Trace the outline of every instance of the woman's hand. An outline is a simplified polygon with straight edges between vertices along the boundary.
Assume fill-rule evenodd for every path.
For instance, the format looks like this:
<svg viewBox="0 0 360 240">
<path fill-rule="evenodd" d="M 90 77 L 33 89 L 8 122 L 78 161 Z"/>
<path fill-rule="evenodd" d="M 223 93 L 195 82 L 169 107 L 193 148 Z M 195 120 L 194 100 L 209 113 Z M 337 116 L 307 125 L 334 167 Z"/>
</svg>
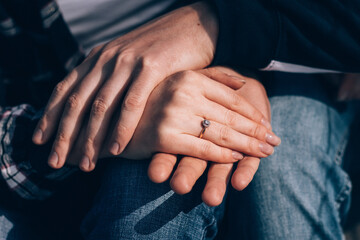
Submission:
<svg viewBox="0 0 360 240">
<path fill-rule="evenodd" d="M 265 157 L 273 153 L 273 146 L 280 144 L 280 139 L 273 134 L 266 126 L 270 125 L 262 113 L 250 104 L 233 89 L 238 89 L 244 84 L 241 78 L 229 76 L 213 67 L 202 71 L 184 71 L 171 76 L 160 84 L 151 94 L 140 122 L 131 141 L 121 156 L 130 159 L 143 159 L 150 158 L 155 153 L 159 152 L 185 155 L 222 163 L 236 162 L 244 157 L 240 152 L 260 157 Z M 202 139 L 198 138 L 202 128 L 201 123 L 203 119 L 209 120 L 211 124 L 204 134 Z M 79 167 L 86 172 L 88 170 L 82 167 L 82 161 Z M 105 152 L 100 156 L 106 156 Z M 95 161 L 91 163 L 95 167 Z"/>
<path fill-rule="evenodd" d="M 141 117 L 149 95 L 159 82 L 175 72 L 188 69 L 199 69 L 209 65 L 213 58 L 217 35 L 218 27 L 216 15 L 211 8 L 205 2 L 200 2 L 178 9 L 151 22 L 107 44 L 95 48 L 84 62 L 72 72 L 61 82 L 56 87 L 34 134 L 33 141 L 38 144 L 43 144 L 48 140 L 58 127 L 57 134 L 49 160 L 50 167 L 60 168 L 64 163 L 77 136 L 86 114 L 90 111 L 87 129 L 82 144 L 82 168 L 89 171 L 94 167 L 93 163 L 98 156 L 110 121 L 113 117 L 113 113 L 122 101 L 121 114 L 110 139 L 108 147 L 112 154 L 117 155 L 123 151 L 131 138 Z"/>
<path fill-rule="evenodd" d="M 233 187 L 238 190 L 244 190 L 252 180 L 258 168 L 260 162 L 260 158 L 247 156 L 238 162 L 236 169 L 232 176 L 231 175 L 233 164 L 219 163 L 212 163 L 207 173 L 208 179 L 205 187 L 203 191 L 202 198 L 205 203 L 210 206 L 216 206 L 221 204 L 226 191 L 228 181 L 231 177 L 231 181 Z M 190 157 L 183 157 L 180 161 L 171 179 L 170 183 L 173 190 L 179 194 L 184 194 L 189 193 L 197 180 L 205 171 L 209 163 L 202 159 Z M 246 78 L 247 84 L 236 92 L 254 105 L 258 109 L 262 112 L 265 117 L 270 120 L 270 106 L 265 89 L 262 84 L 255 80 L 250 78 Z M 160 183 L 165 181 L 170 178 L 177 160 L 176 155 L 161 153 L 154 155 L 148 170 L 149 177 L 153 182 Z M 217 68 L 234 76 L 242 77 L 232 70 L 223 68 Z"/>
<path fill-rule="evenodd" d="M 243 158 L 242 153 L 257 157 L 266 157 L 273 153 L 275 145 L 280 144 L 280 139 L 260 122 L 267 122 L 266 117 L 243 97 L 222 83 L 223 79 L 219 77 L 216 81 L 205 75 L 218 70 L 212 69 L 200 71 L 187 71 L 176 73 L 164 81 L 151 93 L 143 115 L 132 139 L 121 156 L 131 159 L 141 159 L 150 158 L 155 152 L 169 153 L 190 156 L 221 163 L 235 162 Z M 202 128 L 201 124 L 204 119 L 209 120 L 211 124 L 205 131 L 202 139 L 198 138 Z"/>
</svg>

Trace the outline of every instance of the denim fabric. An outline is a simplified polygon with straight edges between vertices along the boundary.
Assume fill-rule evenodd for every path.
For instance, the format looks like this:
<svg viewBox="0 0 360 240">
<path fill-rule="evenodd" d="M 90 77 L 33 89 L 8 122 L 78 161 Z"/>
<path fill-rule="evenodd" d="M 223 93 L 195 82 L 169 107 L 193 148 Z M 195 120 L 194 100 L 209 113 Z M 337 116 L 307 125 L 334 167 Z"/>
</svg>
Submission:
<svg viewBox="0 0 360 240">
<path fill-rule="evenodd" d="M 145 239 L 213 239 L 217 232 L 217 224 L 223 212 L 223 206 L 214 208 L 206 206 L 201 200 L 201 191 L 203 187 L 204 179 L 202 179 L 195 186 L 192 192 L 183 196 L 175 194 L 169 187 L 169 183 L 159 184 L 152 183 L 147 176 L 148 161 L 132 161 L 120 159 L 115 159 L 108 163 L 108 167 L 105 172 L 101 188 L 98 194 L 92 209 L 88 214 L 83 223 L 82 231 L 85 239 L 134 239 L 138 240 Z"/>
<path fill-rule="evenodd" d="M 20 214 L 1 207 L 0 208 L 0 239 L 3 240 L 25 240 L 40 239 L 32 229 L 32 225 L 30 219 L 21 215 Z"/>
<path fill-rule="evenodd" d="M 340 104 L 333 101 L 331 91 L 316 75 L 296 75 L 276 74 L 270 83 L 268 90 L 272 108 L 272 123 L 274 131 L 282 138 L 282 145 L 275 150 L 274 155 L 262 160 L 258 171 L 249 187 L 241 193 L 229 188 L 226 203 L 218 207 L 209 207 L 201 202 L 201 194 L 206 178 L 201 178 L 190 194 L 181 197 L 170 190 L 168 181 L 162 184 L 151 183 L 147 176 L 148 161 L 132 161 L 120 159 L 108 160 L 106 168 L 101 179 L 101 186 L 91 208 L 82 222 L 82 235 L 87 239 L 212 239 L 218 234 L 217 239 L 223 240 L 240 239 L 293 239 L 297 240 L 318 239 L 343 239 L 342 228 L 350 202 L 351 183 L 343 166 L 346 165 L 343 158 L 349 132 L 349 127 L 359 106 L 348 104 Z M 6 235 L 15 229 L 21 229 L 24 220 L 11 217 L 0 208 L 0 239 L 6 239 Z M 20 237 L 10 239 L 25 239 Z"/>
<path fill-rule="evenodd" d="M 71 177 L 69 182 L 64 182 L 64 185 L 55 196 L 45 201 L 37 202 L 30 202 L 16 198 L 8 191 L 4 191 L 3 187 L 0 183 L 0 240 L 65 240 L 82 240 L 79 229 L 81 222 L 85 215 L 89 210 L 95 194 L 98 188 L 98 180 L 97 173 L 100 171 L 96 171 L 90 175 L 84 174 L 78 174 Z M 97 170 L 101 170 L 99 167 Z"/>
<path fill-rule="evenodd" d="M 356 106 L 340 104 L 331 102 L 326 90 L 313 76 L 306 76 L 286 78 L 284 73 L 280 79 L 275 78 L 273 84 L 281 87 L 269 92 L 272 109 L 272 123 L 273 129 L 282 139 L 282 144 L 275 151 L 273 155 L 261 161 L 260 167 L 254 179 L 248 188 L 242 192 L 230 191 L 228 199 L 226 219 L 223 225 L 223 234 L 219 239 L 277 239 L 313 240 L 320 239 L 343 239 L 342 226 L 350 204 L 350 197 L 351 183 L 347 174 L 342 167 L 344 163 L 343 158 L 349 132 L 349 127 L 356 111 Z M 291 81 L 291 86 L 283 80 Z M 286 93 L 296 90 L 289 95 Z"/>
</svg>

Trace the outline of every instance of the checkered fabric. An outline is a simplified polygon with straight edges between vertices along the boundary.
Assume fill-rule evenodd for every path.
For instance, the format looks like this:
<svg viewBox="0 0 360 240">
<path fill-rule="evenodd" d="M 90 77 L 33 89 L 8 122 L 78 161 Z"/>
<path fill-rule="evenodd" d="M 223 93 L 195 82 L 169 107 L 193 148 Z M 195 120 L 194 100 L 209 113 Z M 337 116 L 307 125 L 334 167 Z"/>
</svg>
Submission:
<svg viewBox="0 0 360 240">
<path fill-rule="evenodd" d="M 24 104 L 15 107 L 0 109 L 0 161 L 1 175 L 2 179 L 0 181 L 4 181 L 10 190 L 23 199 L 32 200 L 43 200 L 51 196 L 56 190 L 56 186 L 72 174 L 78 170 L 66 166 L 57 170 L 48 167 L 46 161 L 51 146 L 47 145 L 43 146 L 36 146 L 31 143 L 31 134 L 39 117 L 42 112 L 37 112 L 29 105 Z"/>
</svg>

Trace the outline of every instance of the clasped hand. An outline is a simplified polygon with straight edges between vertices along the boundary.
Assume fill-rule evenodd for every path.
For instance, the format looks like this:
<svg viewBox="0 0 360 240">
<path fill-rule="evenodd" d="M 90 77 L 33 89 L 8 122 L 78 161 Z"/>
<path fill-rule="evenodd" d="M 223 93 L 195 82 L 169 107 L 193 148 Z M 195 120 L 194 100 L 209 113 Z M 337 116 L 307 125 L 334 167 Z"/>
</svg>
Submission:
<svg viewBox="0 0 360 240">
<path fill-rule="evenodd" d="M 207 166 L 207 161 L 217 162 L 210 167 L 208 175 L 208 181 L 203 193 L 204 202 L 210 205 L 217 205 L 221 203 L 232 168 L 234 162 L 240 161 L 232 179 L 233 186 L 240 190 L 246 187 L 255 173 L 261 157 L 266 157 L 273 153 L 273 146 L 280 144 L 280 140 L 271 130 L 268 122 L 269 114 L 268 102 L 264 90 L 256 80 L 248 79 L 244 88 L 243 77 L 228 69 L 220 68 L 210 68 L 205 70 L 180 72 L 169 77 L 156 87 L 149 97 L 142 117 L 129 144 L 121 156 L 130 159 L 138 159 L 153 158 L 149 168 L 149 178 L 155 182 L 164 182 L 170 177 L 177 160 L 177 155 L 186 155 L 181 160 L 171 179 L 171 186 L 178 193 L 183 194 L 190 192 L 197 179 L 202 175 Z M 69 157 L 68 162 L 78 165 L 81 155 L 79 149 L 86 135 L 84 126 Z M 208 119 L 212 125 L 207 129 L 202 139 L 197 138 L 202 129 L 201 124 L 202 119 Z M 99 157 L 110 157 L 109 152 L 103 149 Z M 257 108 L 248 102 L 247 97 L 256 102 Z M 243 152 L 249 155 L 244 158 Z M 97 161 L 93 161 L 94 167 Z M 223 72 L 227 70 L 229 74 Z"/>
<path fill-rule="evenodd" d="M 208 187 L 219 190 L 221 199 L 232 167 L 232 163 L 242 159 L 238 166 L 246 180 L 235 171 L 232 182 L 235 188 L 241 189 L 248 184 L 256 170 L 260 157 L 265 157 L 273 152 L 273 146 L 280 144 L 280 139 L 271 132 L 266 94 L 261 85 L 250 80 L 247 85 L 259 90 L 256 99 L 249 95 L 245 99 L 237 90 L 244 84 L 240 80 L 215 69 L 202 70 L 197 72 L 183 70 L 204 68 L 212 62 L 217 36 L 217 22 L 216 15 L 206 2 L 200 2 L 181 8 L 155 20 L 121 37 L 94 49 L 83 63 L 75 69 L 61 82 L 56 86 L 33 137 L 33 141 L 38 144 L 43 144 L 58 130 L 49 159 L 49 165 L 55 168 L 61 168 L 66 161 L 78 165 L 83 171 L 92 171 L 99 157 L 120 156 L 135 159 L 150 157 L 155 154 L 149 168 L 149 176 L 155 183 L 167 180 L 176 161 L 176 155 L 184 155 L 171 181 L 172 188 L 179 193 L 189 192 L 196 180 L 205 170 L 208 161 L 217 162 L 210 167 L 208 184 L 204 191 L 203 199 L 210 205 L 217 205 L 219 201 L 209 202 L 206 195 L 211 192 Z M 202 140 L 198 137 L 201 130 L 201 122 L 204 118 L 212 121 Z M 243 158 L 243 153 L 252 156 Z M 266 105 L 263 112 L 258 111 Z M 257 107 L 254 103 L 261 102 Z"/>
</svg>

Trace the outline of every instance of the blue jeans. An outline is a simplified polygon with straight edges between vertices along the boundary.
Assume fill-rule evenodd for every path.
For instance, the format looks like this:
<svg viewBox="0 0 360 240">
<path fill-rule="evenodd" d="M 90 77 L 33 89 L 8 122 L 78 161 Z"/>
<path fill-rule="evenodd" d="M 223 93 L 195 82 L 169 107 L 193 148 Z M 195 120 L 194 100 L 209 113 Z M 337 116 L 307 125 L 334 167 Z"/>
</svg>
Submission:
<svg viewBox="0 0 360 240">
<path fill-rule="evenodd" d="M 218 207 L 209 207 L 201 202 L 201 192 L 206 179 L 202 177 L 198 182 L 191 193 L 181 196 L 172 192 L 168 183 L 158 184 L 151 183 L 146 174 L 148 161 L 131 161 L 118 159 L 109 161 L 101 179 L 101 185 L 92 206 L 83 221 L 81 229 L 83 236 L 88 239 L 215 239 L 242 239 L 342 239 L 342 228 L 350 202 L 351 183 L 344 167 L 344 153 L 349 133 L 350 126 L 358 109 L 354 104 L 339 104 L 332 101 L 331 91 L 315 75 L 297 75 L 275 74 L 268 89 L 272 110 L 272 123 L 274 130 L 282 139 L 282 145 L 275 150 L 274 155 L 262 160 L 258 171 L 249 187 L 241 193 L 229 188 L 225 201 Z M 1 230 L 0 234 L 6 235 L 6 231 Z"/>
<path fill-rule="evenodd" d="M 282 144 L 271 157 L 262 160 L 260 167 L 251 185 L 244 192 L 228 191 L 226 204 L 213 208 L 204 205 L 199 198 L 203 184 L 202 180 L 191 194 L 179 197 L 169 189 L 168 183 L 157 185 L 150 182 L 146 175 L 147 162 L 114 161 L 109 165 L 109 169 L 94 205 L 83 223 L 83 234 L 89 239 L 163 239 L 213 239 L 220 227 L 220 239 L 342 239 L 342 225 L 349 207 L 351 183 L 343 167 L 344 162 L 343 157 L 349 133 L 349 128 L 357 110 L 355 106 L 337 103 L 331 100 L 331 90 L 313 75 L 298 75 L 276 74 L 269 90 L 272 109 L 272 122 L 274 130 L 282 139 Z"/>
</svg>

